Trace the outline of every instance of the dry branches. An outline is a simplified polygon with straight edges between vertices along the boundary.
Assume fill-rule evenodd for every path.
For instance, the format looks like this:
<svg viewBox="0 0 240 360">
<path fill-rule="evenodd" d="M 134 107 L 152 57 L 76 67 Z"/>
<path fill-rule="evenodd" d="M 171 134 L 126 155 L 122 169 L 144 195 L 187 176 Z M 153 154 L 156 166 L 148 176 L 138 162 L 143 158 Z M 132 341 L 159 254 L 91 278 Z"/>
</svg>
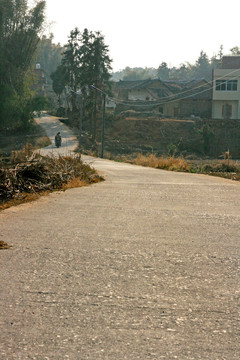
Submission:
<svg viewBox="0 0 240 360">
<path fill-rule="evenodd" d="M 88 165 L 82 164 L 81 155 L 76 155 L 75 157 L 65 156 L 60 156 L 57 158 L 48 156 L 44 157 L 37 154 L 32 154 L 30 159 L 21 163 L 0 166 L 0 201 L 2 202 L 8 200 L 21 198 L 25 193 L 39 193 L 43 191 L 50 191 L 63 189 L 69 182 L 78 179 L 79 181 L 83 181 L 88 184 L 100 181 L 102 178 L 97 174 L 95 170 Z"/>
</svg>

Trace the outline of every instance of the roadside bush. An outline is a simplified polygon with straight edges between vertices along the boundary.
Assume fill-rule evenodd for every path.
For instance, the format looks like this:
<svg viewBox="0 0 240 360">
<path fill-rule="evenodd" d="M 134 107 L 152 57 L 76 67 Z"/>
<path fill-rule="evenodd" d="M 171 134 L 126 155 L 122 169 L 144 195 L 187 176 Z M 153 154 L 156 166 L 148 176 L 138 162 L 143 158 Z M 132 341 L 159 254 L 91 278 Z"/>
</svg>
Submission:
<svg viewBox="0 0 240 360">
<path fill-rule="evenodd" d="M 206 164 L 201 167 L 201 172 L 204 173 L 209 173 L 214 172 L 214 166 L 209 164 Z"/>
<path fill-rule="evenodd" d="M 228 164 L 224 162 L 221 163 L 216 165 L 215 167 L 215 171 L 218 172 L 237 172 L 239 171 L 238 167 L 230 163 L 231 164 Z"/>
<path fill-rule="evenodd" d="M 202 166 L 201 171 L 203 173 L 224 173 L 228 172 L 229 173 L 238 173 L 240 170 L 236 165 L 229 163 L 229 164 L 225 162 L 222 162 L 215 165 L 205 164 L 207 165 Z"/>
<path fill-rule="evenodd" d="M 189 170 L 189 166 L 187 162 L 182 158 L 177 158 L 171 157 L 167 158 L 161 157 L 159 160 L 159 162 L 157 168 L 162 169 L 164 169 L 174 171 L 179 171 L 188 172 Z"/>
</svg>

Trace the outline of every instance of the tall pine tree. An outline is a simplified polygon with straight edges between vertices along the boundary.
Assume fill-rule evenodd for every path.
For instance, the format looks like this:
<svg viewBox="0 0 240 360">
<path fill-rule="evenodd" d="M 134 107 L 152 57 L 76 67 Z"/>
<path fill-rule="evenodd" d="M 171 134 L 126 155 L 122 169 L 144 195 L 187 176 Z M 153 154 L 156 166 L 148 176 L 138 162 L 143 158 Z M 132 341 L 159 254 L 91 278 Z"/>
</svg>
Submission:
<svg viewBox="0 0 240 360">
<path fill-rule="evenodd" d="M 67 86 L 75 92 L 71 94 L 72 110 L 73 112 L 76 108 L 76 96 L 73 94 L 80 90 L 81 90 L 82 98 L 85 108 L 84 115 L 89 119 L 93 142 L 96 137 L 97 115 L 97 109 L 101 99 L 100 100 L 101 93 L 96 91 L 91 91 L 90 84 L 100 89 L 109 91 L 110 87 L 110 83 L 109 83 L 111 67 L 111 60 L 108 54 L 109 51 L 107 46 L 104 41 L 104 36 L 99 32 L 93 32 L 86 29 L 81 33 L 77 27 L 70 34 L 68 43 L 65 47 L 61 64 L 58 70 L 63 72 Z"/>
</svg>

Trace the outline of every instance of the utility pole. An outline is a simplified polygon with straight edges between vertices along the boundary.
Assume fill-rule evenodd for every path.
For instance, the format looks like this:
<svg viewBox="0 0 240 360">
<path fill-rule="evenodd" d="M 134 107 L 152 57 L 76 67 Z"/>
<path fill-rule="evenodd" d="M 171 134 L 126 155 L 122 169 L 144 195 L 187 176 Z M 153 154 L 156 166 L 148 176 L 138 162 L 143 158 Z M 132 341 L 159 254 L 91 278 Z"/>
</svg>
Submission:
<svg viewBox="0 0 240 360">
<path fill-rule="evenodd" d="M 105 93 L 102 92 L 102 126 L 101 143 L 101 152 L 100 157 L 103 158 L 104 156 L 104 140 L 105 124 L 105 111 L 106 97 Z"/>
<path fill-rule="evenodd" d="M 90 85 L 90 87 L 102 93 L 102 124 L 101 141 L 101 148 L 100 157 L 103 158 L 104 156 L 104 141 L 105 123 L 105 112 L 106 100 L 106 96 L 105 92 L 104 92 L 100 89 L 94 86 L 95 85 Z"/>
<path fill-rule="evenodd" d="M 79 113 L 80 117 L 79 122 L 79 148 L 81 152 L 82 148 L 82 130 L 83 114 L 83 101 L 82 94 L 78 96 L 80 97 L 79 100 L 79 107 L 80 105 Z"/>
</svg>

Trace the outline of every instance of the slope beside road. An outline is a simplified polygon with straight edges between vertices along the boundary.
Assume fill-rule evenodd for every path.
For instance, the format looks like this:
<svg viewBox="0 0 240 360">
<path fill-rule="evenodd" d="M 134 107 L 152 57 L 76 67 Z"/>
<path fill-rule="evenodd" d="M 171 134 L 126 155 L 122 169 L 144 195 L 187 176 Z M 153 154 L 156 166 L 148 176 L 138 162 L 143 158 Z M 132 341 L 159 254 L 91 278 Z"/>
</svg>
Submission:
<svg viewBox="0 0 240 360">
<path fill-rule="evenodd" d="M 201 175 L 169 172 L 94 158 L 82 157 L 105 175 L 106 181 L 95 185 L 51 194 L 33 203 L 11 208 L 0 213 L 1 239 L 12 245 L 12 249 L 0 252 L 1 279 L 0 288 L 0 359 L 80 359 L 101 360 L 144 359 L 188 360 L 192 359 L 233 360 L 240 358 L 239 337 L 239 276 L 240 190 L 238 182 Z"/>
</svg>

